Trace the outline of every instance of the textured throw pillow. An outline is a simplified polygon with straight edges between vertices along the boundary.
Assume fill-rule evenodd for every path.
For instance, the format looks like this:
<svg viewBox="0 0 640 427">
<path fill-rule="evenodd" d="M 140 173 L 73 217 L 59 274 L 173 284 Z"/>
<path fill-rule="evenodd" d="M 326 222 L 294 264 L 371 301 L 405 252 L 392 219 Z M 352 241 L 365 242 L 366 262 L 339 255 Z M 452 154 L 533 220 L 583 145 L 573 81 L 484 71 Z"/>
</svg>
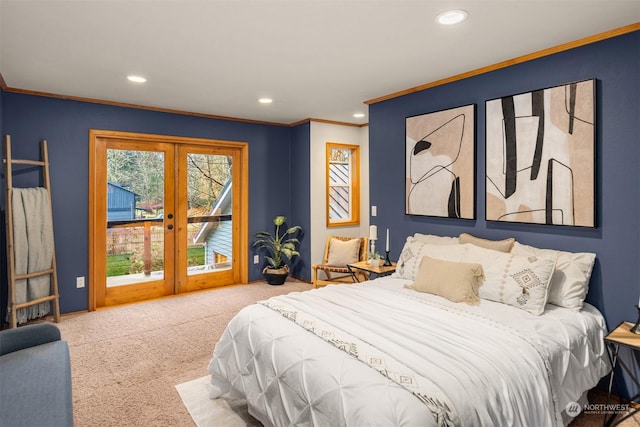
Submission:
<svg viewBox="0 0 640 427">
<path fill-rule="evenodd" d="M 506 253 L 482 248 L 474 245 L 467 244 L 462 246 L 468 246 L 466 261 L 480 263 L 483 267 L 485 278 L 483 285 L 479 290 L 480 298 L 495 301 L 523 309 L 535 315 L 543 314 L 548 297 L 549 286 L 556 262 L 556 257 L 533 255 L 519 255 L 512 253 Z"/>
<path fill-rule="evenodd" d="M 408 237 L 396 265 L 396 270 L 391 277 L 402 278 L 410 280 L 415 280 L 421 261 L 424 256 L 452 261 L 463 261 L 465 256 L 466 249 L 466 245 L 455 245 L 431 244 L 420 241 L 412 237 Z"/>
<path fill-rule="evenodd" d="M 520 255 L 553 256 L 557 257 L 555 269 L 551 279 L 549 292 L 548 303 L 578 311 L 582 309 L 588 291 L 590 278 L 595 261 L 596 254 L 587 252 L 577 253 L 567 252 L 549 249 L 542 249 L 525 245 L 515 242 L 512 253 Z"/>
<path fill-rule="evenodd" d="M 423 256 L 415 281 L 408 287 L 417 291 L 429 293 L 441 296 L 453 302 L 463 302 L 471 305 L 475 305 L 479 303 L 478 289 L 482 283 L 483 277 L 483 266 L 477 263 L 456 262 L 436 259 L 427 256 Z"/>
<path fill-rule="evenodd" d="M 360 239 L 356 238 L 344 241 L 332 237 L 330 240 L 327 265 L 338 267 L 346 267 L 347 264 L 359 262 L 359 257 Z"/>
<path fill-rule="evenodd" d="M 442 245 L 459 244 L 459 237 L 440 236 L 436 235 L 428 234 L 415 233 L 413 237 L 415 240 L 431 244 L 444 244 Z"/>
<path fill-rule="evenodd" d="M 459 236 L 459 243 L 462 244 L 469 243 L 483 248 L 488 249 L 494 250 L 502 252 L 510 252 L 512 248 L 515 241 L 514 237 L 502 240 L 492 240 L 480 238 L 474 236 L 467 233 L 461 233 Z"/>
</svg>

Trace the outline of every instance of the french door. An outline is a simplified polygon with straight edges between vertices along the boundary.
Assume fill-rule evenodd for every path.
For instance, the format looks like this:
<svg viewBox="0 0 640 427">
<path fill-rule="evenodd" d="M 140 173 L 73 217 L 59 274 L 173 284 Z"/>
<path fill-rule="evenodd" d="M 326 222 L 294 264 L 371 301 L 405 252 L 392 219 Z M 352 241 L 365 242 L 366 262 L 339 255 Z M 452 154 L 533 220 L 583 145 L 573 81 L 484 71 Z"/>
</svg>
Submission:
<svg viewBox="0 0 640 427">
<path fill-rule="evenodd" d="M 90 136 L 90 160 L 89 309 L 143 300 L 230 284 L 247 283 L 247 143 L 119 132 L 92 130 Z"/>
</svg>

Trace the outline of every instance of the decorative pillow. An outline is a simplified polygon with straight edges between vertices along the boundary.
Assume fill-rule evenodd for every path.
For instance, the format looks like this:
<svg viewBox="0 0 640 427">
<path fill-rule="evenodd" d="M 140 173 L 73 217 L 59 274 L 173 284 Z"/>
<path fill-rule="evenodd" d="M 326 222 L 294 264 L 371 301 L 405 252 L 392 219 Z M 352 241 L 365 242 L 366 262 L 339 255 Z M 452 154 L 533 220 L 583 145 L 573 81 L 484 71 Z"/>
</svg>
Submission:
<svg viewBox="0 0 640 427">
<path fill-rule="evenodd" d="M 454 244 L 458 244 L 460 240 L 456 237 L 442 236 L 427 234 L 415 233 L 413 237 L 415 240 L 431 244 L 448 244 L 446 245 Z"/>
<path fill-rule="evenodd" d="M 596 255 L 588 252 L 578 253 L 567 252 L 549 249 L 542 249 L 525 245 L 515 242 L 512 253 L 521 255 L 552 256 L 556 256 L 557 258 L 555 269 L 551 279 L 549 292 L 548 303 L 578 311 L 582 309 L 588 291 L 590 278 L 595 261 Z"/>
<path fill-rule="evenodd" d="M 478 294 L 478 289 L 482 283 L 483 277 L 483 266 L 477 263 L 455 262 L 437 259 L 425 256 L 422 259 L 415 281 L 408 287 L 417 291 L 429 293 L 441 296 L 453 302 L 462 302 L 472 305 L 477 305 L 480 301 Z"/>
<path fill-rule="evenodd" d="M 502 240 L 491 240 L 487 239 L 479 238 L 467 233 L 461 233 L 459 236 L 459 243 L 461 244 L 470 243 L 483 248 L 488 249 L 494 250 L 502 252 L 510 252 L 514 244 L 515 240 L 514 238 L 510 238 Z"/>
<path fill-rule="evenodd" d="M 413 281 L 417 275 L 421 260 L 425 256 L 452 261 L 463 261 L 467 249 L 467 245 L 456 245 L 430 244 L 417 240 L 412 237 L 408 237 L 398 260 L 395 271 L 391 277 L 408 279 Z"/>
<path fill-rule="evenodd" d="M 465 244 L 468 248 L 465 261 L 470 262 L 477 262 L 482 265 L 485 277 L 485 281 L 479 291 L 480 298 L 491 300 L 523 309 L 535 315 L 543 314 L 548 297 L 549 286 L 556 262 L 556 258 L 538 255 L 519 255 L 512 253 L 507 253 L 486 249 L 470 244 Z"/>
<path fill-rule="evenodd" d="M 327 265 L 338 267 L 346 267 L 347 264 L 359 262 L 359 251 L 361 240 L 360 238 L 356 238 L 344 241 L 332 237 L 330 240 Z"/>
</svg>

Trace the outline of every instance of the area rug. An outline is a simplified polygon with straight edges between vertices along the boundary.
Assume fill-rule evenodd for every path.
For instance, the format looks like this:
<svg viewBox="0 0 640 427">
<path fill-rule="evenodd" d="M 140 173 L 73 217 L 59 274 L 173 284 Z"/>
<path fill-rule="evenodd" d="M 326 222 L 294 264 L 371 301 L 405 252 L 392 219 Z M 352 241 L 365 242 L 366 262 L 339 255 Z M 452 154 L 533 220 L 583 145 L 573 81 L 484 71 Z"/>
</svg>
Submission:
<svg viewBox="0 0 640 427">
<path fill-rule="evenodd" d="M 260 427 L 263 425 L 252 417 L 248 412 L 245 400 L 210 399 L 208 394 L 209 390 L 210 376 L 205 376 L 200 378 L 180 384 L 175 386 L 184 404 L 196 425 L 199 427 L 249 427 Z"/>
</svg>

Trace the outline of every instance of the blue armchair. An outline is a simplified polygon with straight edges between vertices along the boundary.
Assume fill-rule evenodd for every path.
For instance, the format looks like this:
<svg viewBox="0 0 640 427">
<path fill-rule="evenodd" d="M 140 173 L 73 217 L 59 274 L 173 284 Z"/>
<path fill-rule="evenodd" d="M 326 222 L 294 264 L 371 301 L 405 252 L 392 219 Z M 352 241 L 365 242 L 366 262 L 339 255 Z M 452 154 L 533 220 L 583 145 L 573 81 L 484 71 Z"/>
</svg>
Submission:
<svg viewBox="0 0 640 427">
<path fill-rule="evenodd" d="M 0 331 L 0 424 L 7 427 L 60 426 L 73 426 L 72 388 L 69 352 L 67 343 L 62 341 L 59 329 L 53 323 L 41 323 Z"/>
</svg>

